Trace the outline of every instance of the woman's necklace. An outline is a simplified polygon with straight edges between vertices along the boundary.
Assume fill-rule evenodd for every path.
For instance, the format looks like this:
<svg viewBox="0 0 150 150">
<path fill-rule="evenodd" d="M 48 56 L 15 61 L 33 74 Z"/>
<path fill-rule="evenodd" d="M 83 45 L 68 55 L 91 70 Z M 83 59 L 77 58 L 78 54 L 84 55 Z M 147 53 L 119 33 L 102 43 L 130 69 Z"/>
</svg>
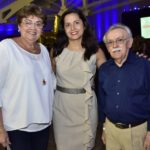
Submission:
<svg viewBox="0 0 150 150">
<path fill-rule="evenodd" d="M 44 87 L 47 83 L 47 81 L 46 81 L 44 72 L 45 64 L 43 55 L 42 54 L 40 66 L 42 70 L 41 71 L 43 75 L 42 74 L 43 78 L 42 80 L 42 84 Z"/>
<path fill-rule="evenodd" d="M 45 85 L 46 85 L 46 81 L 47 80 L 43 79 L 42 84 Z"/>
<path fill-rule="evenodd" d="M 18 44 L 25 50 L 31 53 L 35 54 L 39 54 L 40 53 L 40 49 L 38 44 L 36 43 L 28 43 L 23 40 L 24 39 L 18 38 L 17 41 Z"/>
<path fill-rule="evenodd" d="M 40 49 L 39 45 L 37 44 L 31 46 L 27 44 L 24 43 L 21 38 L 17 38 L 13 40 L 17 42 L 15 43 L 19 43 L 17 44 L 19 45 L 24 49 L 32 53 L 36 54 L 40 53 L 41 50 Z M 43 78 L 41 82 L 44 87 L 47 83 L 44 77 Z M 43 57 L 41 58 L 43 59 Z M 43 61 L 44 60 L 42 60 L 42 61 Z M 42 68 L 42 67 L 41 66 L 41 68 Z"/>
</svg>

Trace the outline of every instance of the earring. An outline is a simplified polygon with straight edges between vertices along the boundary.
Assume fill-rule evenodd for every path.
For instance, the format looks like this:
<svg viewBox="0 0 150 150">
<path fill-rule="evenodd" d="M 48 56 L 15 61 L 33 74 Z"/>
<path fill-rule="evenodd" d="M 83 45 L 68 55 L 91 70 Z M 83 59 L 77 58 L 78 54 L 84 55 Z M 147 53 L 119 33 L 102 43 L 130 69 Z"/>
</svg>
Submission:
<svg viewBox="0 0 150 150">
<path fill-rule="evenodd" d="M 18 32 L 20 32 L 20 28 L 18 26 Z"/>
</svg>

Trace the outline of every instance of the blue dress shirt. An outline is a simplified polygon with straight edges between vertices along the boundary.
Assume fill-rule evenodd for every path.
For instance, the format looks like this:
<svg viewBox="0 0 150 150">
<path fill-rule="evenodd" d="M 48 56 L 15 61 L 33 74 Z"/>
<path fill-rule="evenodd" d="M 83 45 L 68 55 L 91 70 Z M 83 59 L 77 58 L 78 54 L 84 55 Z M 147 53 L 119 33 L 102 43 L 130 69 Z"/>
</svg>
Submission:
<svg viewBox="0 0 150 150">
<path fill-rule="evenodd" d="M 100 68 L 98 72 L 99 87 L 98 94 L 99 105 L 100 113 L 100 121 L 104 122 L 106 117 L 111 121 L 115 123 L 121 123 L 128 124 L 141 122 L 148 121 L 148 130 L 150 130 L 150 62 L 144 58 L 140 58 L 134 54 L 130 52 L 129 53 L 127 59 L 121 67 L 118 67 L 112 59 L 103 64 Z"/>
</svg>

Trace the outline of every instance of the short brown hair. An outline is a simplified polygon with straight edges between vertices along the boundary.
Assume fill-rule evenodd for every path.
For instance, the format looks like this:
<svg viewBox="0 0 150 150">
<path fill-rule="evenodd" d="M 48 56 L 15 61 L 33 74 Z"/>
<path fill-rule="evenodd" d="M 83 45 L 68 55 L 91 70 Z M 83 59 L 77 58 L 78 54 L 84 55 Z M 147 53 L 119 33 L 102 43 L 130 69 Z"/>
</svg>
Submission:
<svg viewBox="0 0 150 150">
<path fill-rule="evenodd" d="M 42 8 L 35 4 L 30 4 L 23 7 L 23 8 L 18 11 L 17 16 L 17 24 L 20 24 L 22 21 L 22 19 L 27 17 L 31 15 L 38 17 L 42 19 L 44 26 L 46 23 L 47 19 L 45 14 L 43 13 Z"/>
</svg>

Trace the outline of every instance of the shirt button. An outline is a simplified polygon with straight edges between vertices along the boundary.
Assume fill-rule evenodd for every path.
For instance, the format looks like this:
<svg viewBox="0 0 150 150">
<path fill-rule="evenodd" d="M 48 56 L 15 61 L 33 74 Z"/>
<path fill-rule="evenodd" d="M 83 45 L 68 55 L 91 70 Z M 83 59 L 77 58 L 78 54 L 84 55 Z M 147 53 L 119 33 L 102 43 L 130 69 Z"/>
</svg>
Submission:
<svg viewBox="0 0 150 150">
<path fill-rule="evenodd" d="M 119 91 L 118 93 L 117 91 L 117 95 L 120 95 Z"/>
<path fill-rule="evenodd" d="M 118 83 L 120 83 L 120 80 L 117 80 Z"/>
<path fill-rule="evenodd" d="M 116 105 L 116 109 L 120 108 L 119 107 L 119 105 Z"/>
</svg>

